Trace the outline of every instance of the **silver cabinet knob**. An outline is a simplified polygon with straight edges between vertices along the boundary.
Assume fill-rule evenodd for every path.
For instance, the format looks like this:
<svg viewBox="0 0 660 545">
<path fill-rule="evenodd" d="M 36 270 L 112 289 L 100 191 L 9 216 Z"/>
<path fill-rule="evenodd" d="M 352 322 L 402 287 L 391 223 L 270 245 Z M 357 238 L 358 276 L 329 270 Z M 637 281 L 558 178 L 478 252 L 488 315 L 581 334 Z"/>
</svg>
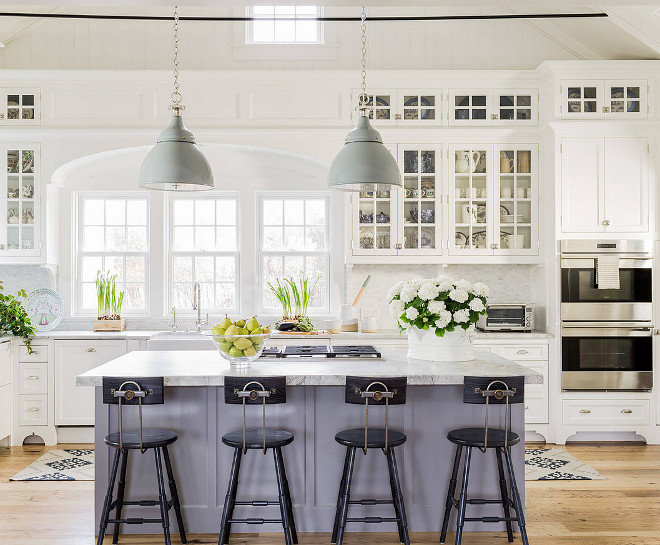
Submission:
<svg viewBox="0 0 660 545">
<path fill-rule="evenodd" d="M 490 248 L 493 249 L 498 249 L 498 244 L 496 244 L 494 243 L 490 245 Z"/>
<path fill-rule="evenodd" d="M 591 413 L 591 410 L 587 409 L 582 409 L 578 412 L 581 414 L 587 414 Z"/>
<path fill-rule="evenodd" d="M 609 226 L 610 224 L 610 220 L 609 220 L 605 219 L 607 220 L 602 220 L 601 224 L 604 226 Z"/>
<path fill-rule="evenodd" d="M 40 410 L 40 408 L 36 407 L 29 407 L 28 410 L 30 412 L 39 412 Z"/>
<path fill-rule="evenodd" d="M 604 114 L 605 113 L 610 113 L 610 107 L 606 106 L 603 106 L 602 110 Z"/>
<path fill-rule="evenodd" d="M 404 246 L 400 243 L 397 243 L 394 245 L 394 249 L 401 250 L 403 247 Z"/>
<path fill-rule="evenodd" d="M 525 408 L 525 410 L 528 410 L 529 408 L 530 407 L 526 405 Z"/>
<path fill-rule="evenodd" d="M 630 409 L 624 409 L 620 411 L 622 412 L 620 413 L 625 414 L 631 414 L 633 411 Z"/>
<path fill-rule="evenodd" d="M 88 348 L 84 350 L 86 351 L 84 352 L 91 353 L 96 352 L 96 349 L 94 348 Z"/>
</svg>

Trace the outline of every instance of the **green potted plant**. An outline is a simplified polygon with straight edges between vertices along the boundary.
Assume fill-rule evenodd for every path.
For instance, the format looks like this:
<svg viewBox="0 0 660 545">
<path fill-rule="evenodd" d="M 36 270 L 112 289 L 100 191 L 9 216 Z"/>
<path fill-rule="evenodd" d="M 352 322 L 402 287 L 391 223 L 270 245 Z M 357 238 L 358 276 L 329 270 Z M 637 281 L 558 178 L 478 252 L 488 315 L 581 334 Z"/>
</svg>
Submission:
<svg viewBox="0 0 660 545">
<path fill-rule="evenodd" d="M 22 339 L 26 346 L 28 353 L 32 353 L 31 342 L 31 337 L 36 333 L 33 327 L 20 298 L 26 298 L 27 295 L 25 290 L 20 290 L 16 296 L 2 294 L 4 289 L 3 282 L 0 280 L 0 335 L 8 334 L 10 333 Z"/>
<path fill-rule="evenodd" d="M 282 319 L 278 324 L 291 324 L 278 329 L 283 330 L 306 332 L 311 332 L 316 331 L 307 314 L 310 301 L 320 277 L 312 284 L 304 274 L 301 274 L 297 281 L 294 277 L 280 279 L 276 278 L 276 284 L 267 283 L 270 290 L 282 306 Z"/>
<path fill-rule="evenodd" d="M 121 310 L 123 305 L 124 291 L 118 291 L 116 287 L 116 276 L 98 270 L 96 282 L 97 298 L 98 307 L 97 318 L 94 322 L 93 327 L 93 331 L 122 331 L 126 329 L 125 320 L 121 318 Z"/>
</svg>

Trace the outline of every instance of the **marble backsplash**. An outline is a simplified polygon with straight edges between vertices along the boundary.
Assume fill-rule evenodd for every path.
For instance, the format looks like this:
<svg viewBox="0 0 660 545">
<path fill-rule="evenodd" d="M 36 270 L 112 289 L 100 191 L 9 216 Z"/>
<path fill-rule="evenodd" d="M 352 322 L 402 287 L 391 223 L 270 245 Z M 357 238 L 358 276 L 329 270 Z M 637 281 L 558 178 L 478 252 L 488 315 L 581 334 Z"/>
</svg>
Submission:
<svg viewBox="0 0 660 545">
<path fill-rule="evenodd" d="M 15 295 L 18 290 L 23 289 L 28 293 L 36 289 L 43 288 L 54 288 L 54 284 L 52 276 L 48 270 L 42 267 L 34 265 L 0 265 L 0 280 L 4 285 L 4 293 Z"/>
<path fill-rule="evenodd" d="M 386 293 L 392 285 L 399 281 L 414 278 L 429 278 L 441 275 L 447 275 L 455 279 L 465 279 L 472 282 L 480 281 L 488 285 L 490 289 L 489 303 L 531 303 L 531 265 L 362 265 L 354 265 L 347 278 L 347 299 L 350 304 L 367 276 L 371 273 L 371 280 L 359 304 L 362 309 L 376 313 L 379 329 L 396 329 L 396 322 L 390 317 L 386 299 Z"/>
</svg>

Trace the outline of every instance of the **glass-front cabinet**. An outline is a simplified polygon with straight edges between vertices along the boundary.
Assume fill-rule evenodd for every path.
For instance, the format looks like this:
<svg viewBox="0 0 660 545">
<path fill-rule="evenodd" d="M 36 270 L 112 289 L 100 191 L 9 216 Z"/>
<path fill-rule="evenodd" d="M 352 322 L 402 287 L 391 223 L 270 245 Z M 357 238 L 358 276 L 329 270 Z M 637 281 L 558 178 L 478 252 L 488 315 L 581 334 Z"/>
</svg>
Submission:
<svg viewBox="0 0 660 545">
<path fill-rule="evenodd" d="M 449 185 L 449 255 L 538 255 L 537 216 L 537 145 L 468 145 L 452 145 L 449 149 L 450 164 Z"/>
<path fill-rule="evenodd" d="M 352 194 L 355 211 L 354 216 L 353 255 L 397 255 L 397 234 L 398 216 L 397 212 L 399 191 L 389 186 L 377 186 Z"/>
<path fill-rule="evenodd" d="M 26 89 L 6 89 L 0 89 L 0 125 L 15 126 L 36 125 L 40 124 L 40 93 L 39 89 L 32 88 Z"/>
<path fill-rule="evenodd" d="M 4 165 L 0 182 L 1 188 L 0 203 L 2 203 L 3 217 L 0 223 L 0 258 L 14 256 L 38 256 L 40 252 L 39 243 L 39 205 L 40 199 L 39 188 L 39 163 L 40 157 L 39 146 L 35 144 L 23 144 L 21 145 L 4 145 L 0 147 L 0 152 Z"/>
<path fill-rule="evenodd" d="M 563 80 L 562 85 L 562 94 L 561 117 L 565 119 L 644 119 L 648 117 L 648 82 L 644 80 Z"/>
<path fill-rule="evenodd" d="M 412 125 L 437 125 L 442 124 L 442 93 L 440 89 L 379 89 L 370 94 L 367 104 L 369 108 L 368 112 L 369 118 L 373 120 L 374 126 L 395 125 L 401 126 Z M 352 102 L 356 108 L 359 102 L 360 89 L 354 89 L 352 93 Z M 353 113 L 353 119 L 356 120 L 359 113 L 356 109 Z"/>
<path fill-rule="evenodd" d="M 451 89 L 449 93 L 449 126 L 532 126 L 538 124 L 538 89 Z"/>
</svg>

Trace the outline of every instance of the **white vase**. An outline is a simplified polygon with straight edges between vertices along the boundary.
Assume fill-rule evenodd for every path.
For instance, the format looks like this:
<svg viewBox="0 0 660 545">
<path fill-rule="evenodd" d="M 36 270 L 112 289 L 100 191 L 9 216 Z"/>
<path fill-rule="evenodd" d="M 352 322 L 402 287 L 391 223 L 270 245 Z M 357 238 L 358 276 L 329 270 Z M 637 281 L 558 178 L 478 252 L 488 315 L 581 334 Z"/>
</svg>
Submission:
<svg viewBox="0 0 660 545">
<path fill-rule="evenodd" d="M 462 329 L 458 329 L 453 332 L 445 332 L 444 337 L 438 337 L 435 333 L 435 329 L 423 330 L 416 328 L 412 328 L 408 330 L 408 358 L 432 361 L 453 362 L 460 362 L 474 360 L 474 356 L 473 347 L 469 332 Z"/>
</svg>

